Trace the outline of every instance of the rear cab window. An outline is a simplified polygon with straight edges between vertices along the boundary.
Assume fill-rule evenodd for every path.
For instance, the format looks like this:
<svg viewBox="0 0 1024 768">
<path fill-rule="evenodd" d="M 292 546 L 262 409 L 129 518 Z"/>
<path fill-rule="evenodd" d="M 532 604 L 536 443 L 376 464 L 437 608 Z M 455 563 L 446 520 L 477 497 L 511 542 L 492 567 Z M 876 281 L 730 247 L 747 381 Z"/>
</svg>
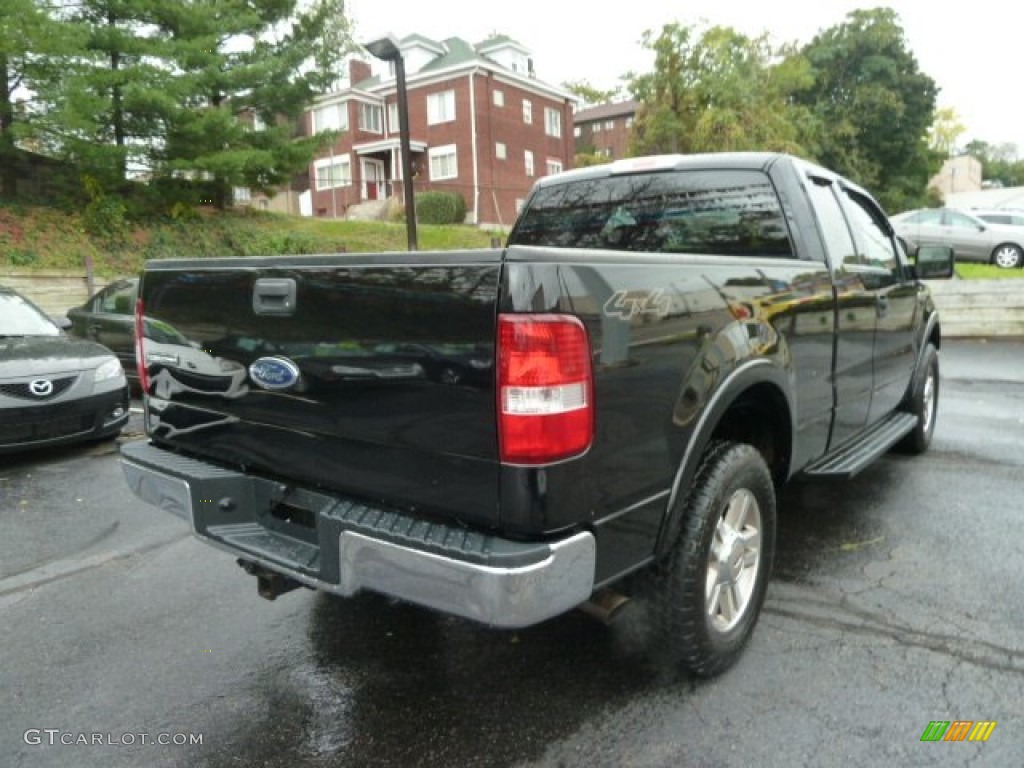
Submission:
<svg viewBox="0 0 1024 768">
<path fill-rule="evenodd" d="M 580 179 L 540 188 L 531 199 L 510 240 L 509 244 L 658 253 L 700 254 L 780 258 L 795 258 L 785 216 L 770 178 L 764 172 L 740 170 L 689 170 Z"/>
</svg>

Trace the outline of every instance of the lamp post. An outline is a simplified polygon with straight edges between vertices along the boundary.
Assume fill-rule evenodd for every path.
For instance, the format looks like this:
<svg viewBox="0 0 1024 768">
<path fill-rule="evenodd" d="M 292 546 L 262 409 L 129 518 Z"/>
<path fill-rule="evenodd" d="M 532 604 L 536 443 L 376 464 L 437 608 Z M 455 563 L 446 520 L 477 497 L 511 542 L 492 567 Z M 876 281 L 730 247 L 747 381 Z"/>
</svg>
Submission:
<svg viewBox="0 0 1024 768">
<path fill-rule="evenodd" d="M 396 38 L 390 34 L 365 45 L 366 49 L 375 57 L 381 60 L 394 62 L 397 82 L 397 101 L 399 122 L 401 166 L 402 171 L 408 246 L 409 251 L 418 250 L 414 197 L 413 192 L 408 104 L 404 64 L 404 60 Z"/>
</svg>

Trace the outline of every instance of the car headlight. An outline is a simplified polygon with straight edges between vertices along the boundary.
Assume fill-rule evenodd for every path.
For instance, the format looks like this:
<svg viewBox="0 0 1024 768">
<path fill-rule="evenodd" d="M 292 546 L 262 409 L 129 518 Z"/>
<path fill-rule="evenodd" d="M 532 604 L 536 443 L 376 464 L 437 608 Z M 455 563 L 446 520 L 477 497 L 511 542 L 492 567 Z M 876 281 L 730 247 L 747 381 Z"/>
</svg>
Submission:
<svg viewBox="0 0 1024 768">
<path fill-rule="evenodd" d="M 109 380 L 124 377 L 124 372 L 120 360 L 113 358 L 106 361 L 96 368 L 94 372 L 94 382 L 98 383 Z"/>
</svg>

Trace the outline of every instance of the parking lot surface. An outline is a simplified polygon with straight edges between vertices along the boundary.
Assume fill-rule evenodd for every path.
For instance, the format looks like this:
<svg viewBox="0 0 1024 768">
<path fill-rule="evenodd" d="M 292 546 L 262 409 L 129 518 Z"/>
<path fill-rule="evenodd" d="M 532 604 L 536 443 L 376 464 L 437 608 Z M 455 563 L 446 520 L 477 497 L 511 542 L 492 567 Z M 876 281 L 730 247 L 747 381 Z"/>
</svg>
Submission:
<svg viewBox="0 0 1024 768">
<path fill-rule="evenodd" d="M 1018 765 L 1024 763 L 1024 575 L 1019 501 L 1024 473 L 1024 342 L 957 341 L 944 344 L 939 422 L 931 452 L 917 459 L 891 454 L 848 483 L 795 483 L 782 494 L 776 565 L 762 619 L 742 660 L 724 676 L 704 683 L 686 679 L 644 649 L 644 605 L 634 603 L 610 629 L 577 612 L 520 632 L 496 631 L 372 595 L 345 601 L 303 590 L 267 603 L 232 559 L 191 539 L 183 522 L 137 501 L 126 489 L 112 444 L 40 453 L 8 461 L 0 469 L 0 766 L 581 766 Z M 921 742 L 932 721 L 995 722 L 986 742 Z"/>
</svg>

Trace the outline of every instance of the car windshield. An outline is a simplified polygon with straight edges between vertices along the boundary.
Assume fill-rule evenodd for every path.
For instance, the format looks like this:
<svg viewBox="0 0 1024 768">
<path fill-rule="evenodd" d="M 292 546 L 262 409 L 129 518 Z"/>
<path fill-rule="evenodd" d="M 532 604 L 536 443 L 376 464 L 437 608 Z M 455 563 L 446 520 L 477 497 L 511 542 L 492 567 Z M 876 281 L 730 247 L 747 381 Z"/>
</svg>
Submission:
<svg viewBox="0 0 1024 768">
<path fill-rule="evenodd" d="M 21 296 L 11 293 L 0 293 L 0 337 L 35 336 L 55 336 L 60 334 L 60 330 L 43 313 Z"/>
</svg>

